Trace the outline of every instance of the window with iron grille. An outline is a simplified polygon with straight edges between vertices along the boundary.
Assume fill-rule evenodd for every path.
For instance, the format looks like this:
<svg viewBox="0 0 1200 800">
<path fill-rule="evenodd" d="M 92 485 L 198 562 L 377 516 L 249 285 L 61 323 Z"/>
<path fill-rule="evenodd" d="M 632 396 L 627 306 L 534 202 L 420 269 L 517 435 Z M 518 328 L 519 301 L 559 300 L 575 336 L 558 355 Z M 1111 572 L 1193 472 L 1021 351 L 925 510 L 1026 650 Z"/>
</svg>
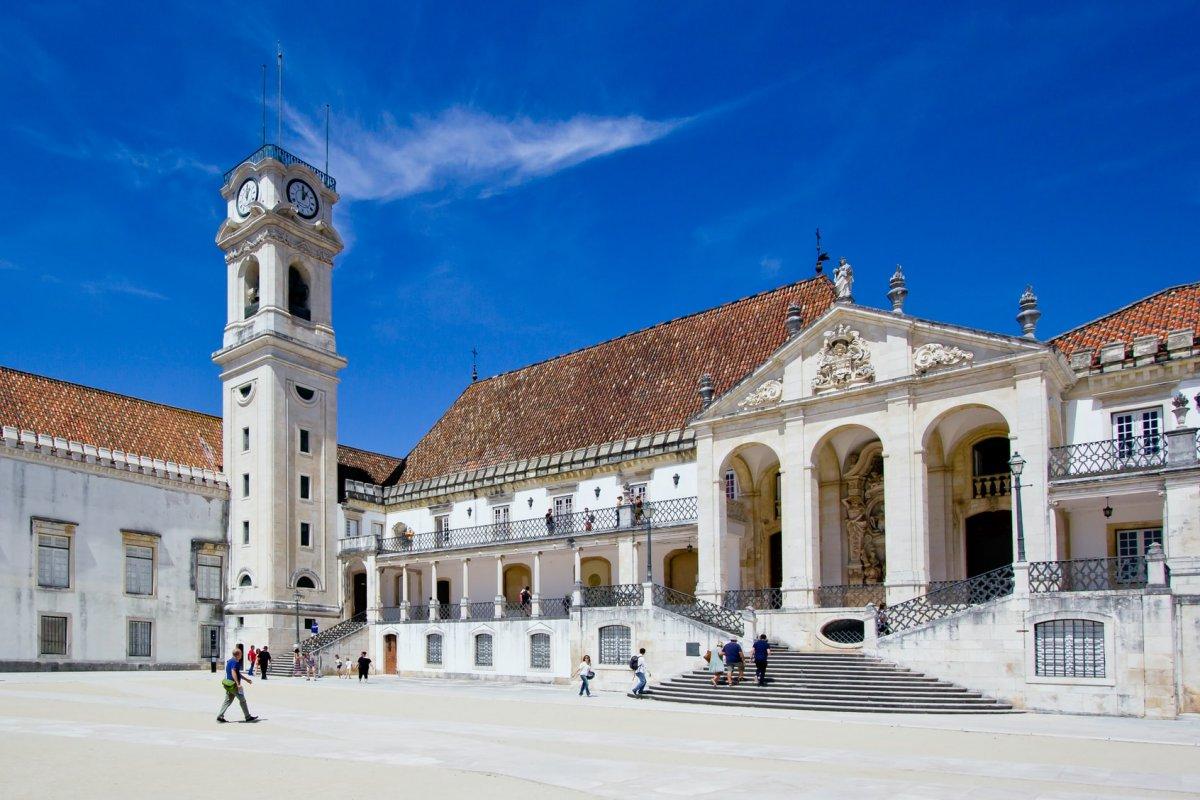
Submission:
<svg viewBox="0 0 1200 800">
<path fill-rule="evenodd" d="M 50 655 L 63 656 L 67 655 L 67 642 L 68 620 L 67 616 L 44 615 L 40 617 L 39 650 L 40 655 Z"/>
<path fill-rule="evenodd" d="M 46 588 L 70 588 L 70 551 L 71 539 L 67 536 L 38 534 L 38 586 Z"/>
<path fill-rule="evenodd" d="M 620 625 L 602 626 L 599 631 L 599 664 L 622 664 L 627 663 L 630 657 L 631 643 L 631 630 L 628 626 Z"/>
<path fill-rule="evenodd" d="M 146 595 L 153 595 L 154 548 L 150 547 L 127 545 L 125 563 L 126 571 L 126 590 L 127 594 Z"/>
<path fill-rule="evenodd" d="M 1096 621 L 1081 619 L 1059 619 L 1036 624 L 1034 629 L 1035 649 L 1035 675 L 1047 677 L 1105 678 L 1104 624 Z"/>
<path fill-rule="evenodd" d="M 220 658 L 222 651 L 222 627 L 218 625 L 200 625 L 200 659 Z"/>
<path fill-rule="evenodd" d="M 534 669 L 550 669 L 551 664 L 550 635 L 546 633 L 534 633 L 530 638 L 530 667 Z"/>
<path fill-rule="evenodd" d="M 129 657 L 139 657 L 150 658 L 152 651 L 152 625 L 151 621 L 135 620 L 128 620 L 127 653 Z"/>
<path fill-rule="evenodd" d="M 737 499 L 739 495 L 739 490 L 736 471 L 731 468 L 724 473 L 724 491 L 727 499 L 732 500 Z"/>
<path fill-rule="evenodd" d="M 426 636 L 426 662 L 431 665 L 442 665 L 442 634 L 433 633 Z"/>
<path fill-rule="evenodd" d="M 488 667 L 493 666 L 493 637 L 489 634 L 479 634 L 474 637 L 474 662 L 475 666 Z"/>
<path fill-rule="evenodd" d="M 1162 527 L 1141 529 L 1125 529 L 1116 531 L 1117 581 L 1121 583 L 1141 582 L 1146 579 L 1144 557 L 1152 544 L 1163 544 Z"/>
<path fill-rule="evenodd" d="M 197 554 L 196 577 L 196 591 L 198 599 L 211 600 L 222 600 L 222 557 L 213 555 Z"/>
</svg>

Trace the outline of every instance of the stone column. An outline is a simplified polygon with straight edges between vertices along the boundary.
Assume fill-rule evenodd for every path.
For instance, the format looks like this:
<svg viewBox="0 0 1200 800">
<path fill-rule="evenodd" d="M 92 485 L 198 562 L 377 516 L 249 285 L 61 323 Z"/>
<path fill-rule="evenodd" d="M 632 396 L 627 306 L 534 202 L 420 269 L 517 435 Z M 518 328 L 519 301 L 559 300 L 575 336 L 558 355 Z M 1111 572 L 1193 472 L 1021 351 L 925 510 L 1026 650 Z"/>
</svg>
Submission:
<svg viewBox="0 0 1200 800">
<path fill-rule="evenodd" d="M 636 557 L 633 538 L 628 534 L 621 534 L 618 543 L 617 568 L 617 584 L 623 584 L 640 583 L 636 566 Z"/>
<path fill-rule="evenodd" d="M 496 574 L 496 589 L 494 613 L 494 618 L 499 619 L 503 617 L 503 608 L 505 600 L 503 589 L 503 556 L 498 554 L 495 558 Z"/>
<path fill-rule="evenodd" d="M 538 551 L 534 552 L 533 567 L 532 604 L 530 611 L 530 616 L 535 617 L 540 616 L 540 591 L 541 561 L 542 551 Z"/>
<path fill-rule="evenodd" d="M 366 612 L 366 619 L 368 623 L 376 623 L 380 621 L 381 608 L 382 606 L 380 572 L 374 555 L 369 555 L 364 559 L 367 581 L 367 594 L 368 600 Z"/>
<path fill-rule="evenodd" d="M 470 594 L 469 589 L 469 567 L 470 559 L 465 557 L 462 561 L 462 594 L 460 604 L 460 619 L 469 619 Z"/>
<path fill-rule="evenodd" d="M 409 599 L 409 578 L 407 564 L 401 565 L 401 597 L 399 598 L 400 616 L 401 621 L 407 621 L 409 618 L 409 612 L 410 606 Z"/>
<path fill-rule="evenodd" d="M 886 434 L 882 437 L 884 449 L 884 500 L 886 569 L 885 573 L 886 599 L 890 606 L 924 593 L 929 579 L 929 553 L 927 508 L 927 477 L 924 461 L 924 452 L 919 440 L 920 432 L 915 429 L 915 411 L 912 399 L 906 391 L 888 398 Z"/>
<path fill-rule="evenodd" d="M 818 507 L 814 471 L 807 458 L 807 441 L 804 435 L 802 414 L 786 419 L 781 459 L 782 527 L 783 608 L 810 608 L 815 606 L 815 591 L 820 585 L 820 557 L 818 528 L 813 511 Z"/>
<path fill-rule="evenodd" d="M 430 562 L 431 566 L 431 582 L 429 606 L 429 617 L 430 621 L 437 621 L 440 617 L 440 610 L 437 598 L 437 585 L 438 581 L 437 564 L 438 562 L 435 560 Z"/>
<path fill-rule="evenodd" d="M 698 510 L 697 531 L 698 569 L 696 591 L 696 596 L 719 604 L 726 584 L 721 578 L 723 567 L 723 549 L 725 516 L 723 486 L 718 473 L 719 465 L 713 463 L 713 445 L 711 429 L 701 427 L 696 434 L 696 457 Z"/>
<path fill-rule="evenodd" d="M 572 607 L 581 607 L 583 603 L 582 600 L 582 580 L 581 555 L 582 547 L 577 546 L 573 548 L 573 563 L 574 585 L 572 596 Z"/>
<path fill-rule="evenodd" d="M 1164 525 L 1164 548 L 1170 573 L 1171 590 L 1177 595 L 1200 595 L 1200 484 L 1193 470 L 1179 472 L 1168 473 L 1165 480 Z"/>
<path fill-rule="evenodd" d="M 1021 498 L 1026 556 L 1027 561 L 1051 561 L 1059 559 L 1058 549 L 1048 517 L 1052 510 L 1049 505 L 1048 485 L 1048 463 L 1050 440 L 1050 424 L 1045 377 L 1039 372 L 1016 377 L 1017 406 L 1014 419 L 1009 419 L 1010 425 L 1014 424 L 1011 450 L 1019 453 L 1026 462 L 1021 479 Z M 1015 498 L 1014 497 L 1013 532 L 1013 557 L 1017 557 Z"/>
</svg>

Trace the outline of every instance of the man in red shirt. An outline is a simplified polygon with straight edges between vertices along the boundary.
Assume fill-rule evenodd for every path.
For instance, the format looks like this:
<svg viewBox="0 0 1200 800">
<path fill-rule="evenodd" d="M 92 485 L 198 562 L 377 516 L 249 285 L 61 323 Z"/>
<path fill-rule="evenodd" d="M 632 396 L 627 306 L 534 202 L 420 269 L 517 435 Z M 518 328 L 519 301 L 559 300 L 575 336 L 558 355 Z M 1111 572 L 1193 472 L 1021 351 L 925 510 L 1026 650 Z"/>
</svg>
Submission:
<svg viewBox="0 0 1200 800">
<path fill-rule="evenodd" d="M 247 655 L 247 659 L 249 662 L 248 676 L 253 676 L 258 653 L 256 649 L 253 645 L 250 645 Z"/>
</svg>

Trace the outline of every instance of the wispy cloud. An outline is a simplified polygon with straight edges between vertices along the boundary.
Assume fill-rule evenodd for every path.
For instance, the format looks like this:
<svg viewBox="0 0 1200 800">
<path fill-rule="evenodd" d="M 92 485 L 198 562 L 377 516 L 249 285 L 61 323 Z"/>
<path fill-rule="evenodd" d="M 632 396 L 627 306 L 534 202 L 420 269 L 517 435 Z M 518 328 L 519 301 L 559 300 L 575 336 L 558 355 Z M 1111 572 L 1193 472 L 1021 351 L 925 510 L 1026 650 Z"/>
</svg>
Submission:
<svg viewBox="0 0 1200 800">
<path fill-rule="evenodd" d="M 108 155 L 111 160 L 126 163 L 141 171 L 157 175 L 164 175 L 185 171 L 195 171 L 212 175 L 220 174 L 221 170 L 218 166 L 203 161 L 183 151 L 173 148 L 158 151 L 146 150 L 136 150 L 121 142 L 116 142 Z"/>
<path fill-rule="evenodd" d="M 777 275 L 780 271 L 782 267 L 782 262 L 781 258 L 768 256 L 761 259 L 760 264 L 762 271 L 765 275 L 772 276 Z"/>
<path fill-rule="evenodd" d="M 445 187 L 478 187 L 485 195 L 570 168 L 580 163 L 658 140 L 686 123 L 686 119 L 656 121 L 633 115 L 614 117 L 579 115 L 563 120 L 535 120 L 527 117 L 503 118 L 465 107 L 452 107 L 434 116 L 415 116 L 407 126 L 389 118 L 373 129 L 356 122 L 337 122 L 337 143 L 331 152 L 342 193 L 351 199 L 391 200 Z M 307 152 L 324 152 L 324 133 L 322 127 L 294 113 L 289 114 L 292 127 L 300 134 Z"/>
<path fill-rule="evenodd" d="M 166 296 L 158 292 L 137 285 L 125 278 L 110 275 L 101 280 L 84 282 L 79 285 L 82 290 L 90 294 L 122 294 L 150 300 L 168 300 Z"/>
<path fill-rule="evenodd" d="M 0 271 L 17 271 L 22 270 L 20 266 L 12 262 L 5 259 L 0 259 Z"/>
<path fill-rule="evenodd" d="M 101 159 L 131 167 L 139 177 L 143 175 L 164 176 L 179 172 L 195 171 L 211 175 L 221 174 L 220 168 L 178 148 L 155 149 L 151 148 L 137 148 L 117 139 L 107 139 L 93 135 L 87 135 L 71 140 L 58 139 L 41 131 L 15 124 L 10 129 L 24 137 L 36 146 L 53 155 L 81 160 Z"/>
</svg>

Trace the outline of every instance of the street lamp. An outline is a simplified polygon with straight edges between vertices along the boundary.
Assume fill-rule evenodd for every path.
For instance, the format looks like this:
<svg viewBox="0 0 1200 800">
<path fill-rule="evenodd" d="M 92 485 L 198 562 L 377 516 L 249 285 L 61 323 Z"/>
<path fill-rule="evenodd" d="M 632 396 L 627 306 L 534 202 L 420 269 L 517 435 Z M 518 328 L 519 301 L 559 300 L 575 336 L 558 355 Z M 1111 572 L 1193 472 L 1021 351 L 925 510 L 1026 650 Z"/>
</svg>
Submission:
<svg viewBox="0 0 1200 800">
<path fill-rule="evenodd" d="M 1012 474 L 1012 489 L 1014 493 L 1014 503 L 1017 527 L 1017 562 L 1022 563 L 1026 562 L 1021 499 L 1021 477 L 1026 461 L 1020 456 L 1019 452 L 1014 452 L 1008 463 Z"/>
<path fill-rule="evenodd" d="M 646 523 L 646 583 L 653 583 L 652 572 L 651 529 L 651 520 L 654 510 L 652 506 L 646 504 L 643 511 L 643 515 Z"/>
<path fill-rule="evenodd" d="M 302 595 L 298 588 L 294 592 L 295 614 L 296 636 L 296 645 L 299 649 L 301 639 L 300 628 L 300 606 L 299 606 Z"/>
</svg>

